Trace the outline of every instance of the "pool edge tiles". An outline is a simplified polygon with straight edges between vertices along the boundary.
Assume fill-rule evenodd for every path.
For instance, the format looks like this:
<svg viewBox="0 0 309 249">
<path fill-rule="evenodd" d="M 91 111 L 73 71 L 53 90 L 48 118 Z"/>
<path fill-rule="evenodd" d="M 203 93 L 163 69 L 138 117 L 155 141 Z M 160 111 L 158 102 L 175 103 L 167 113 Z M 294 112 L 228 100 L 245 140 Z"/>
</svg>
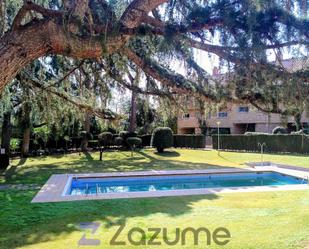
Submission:
<svg viewBox="0 0 309 249">
<path fill-rule="evenodd" d="M 108 199 L 131 198 L 161 197 L 199 195 L 244 192 L 258 192 L 275 191 L 298 190 L 309 190 L 309 186 L 306 184 L 286 185 L 276 186 L 262 186 L 240 187 L 209 188 L 199 189 L 166 190 L 160 191 L 131 192 L 95 194 L 93 195 L 66 195 L 69 188 L 71 179 L 76 177 L 78 178 L 125 177 L 151 176 L 170 175 L 214 174 L 227 173 L 243 173 L 269 171 L 306 179 L 309 175 L 309 173 L 307 172 L 296 170 L 287 170 L 274 167 L 265 167 L 261 168 L 256 168 L 240 169 L 236 168 L 200 170 L 183 170 L 161 171 L 148 171 L 128 172 L 106 173 L 73 174 L 52 175 L 35 197 L 33 198 L 32 203 L 54 202 L 71 201 Z"/>
</svg>

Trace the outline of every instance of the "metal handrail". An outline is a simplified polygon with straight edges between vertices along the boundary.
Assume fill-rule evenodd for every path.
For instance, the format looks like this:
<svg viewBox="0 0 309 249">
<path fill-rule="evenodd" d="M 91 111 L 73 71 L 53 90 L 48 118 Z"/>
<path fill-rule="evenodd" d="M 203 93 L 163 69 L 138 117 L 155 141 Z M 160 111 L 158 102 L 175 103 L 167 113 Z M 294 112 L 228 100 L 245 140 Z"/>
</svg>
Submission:
<svg viewBox="0 0 309 249">
<path fill-rule="evenodd" d="M 264 160 L 263 156 L 264 152 L 264 146 L 266 146 L 266 143 L 258 143 L 258 147 L 262 148 L 261 149 L 261 158 L 262 166 L 264 166 Z"/>
</svg>

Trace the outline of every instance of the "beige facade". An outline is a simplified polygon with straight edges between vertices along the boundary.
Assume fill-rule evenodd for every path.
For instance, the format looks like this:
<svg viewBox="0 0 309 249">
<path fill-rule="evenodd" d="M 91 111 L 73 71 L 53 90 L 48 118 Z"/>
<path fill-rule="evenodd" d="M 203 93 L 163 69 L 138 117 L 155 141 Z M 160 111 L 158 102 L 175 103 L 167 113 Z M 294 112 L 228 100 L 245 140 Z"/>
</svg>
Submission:
<svg viewBox="0 0 309 249">
<path fill-rule="evenodd" d="M 246 132 L 256 132 L 271 133 L 276 126 L 283 125 L 282 119 L 279 114 L 270 114 L 264 113 L 249 105 L 240 105 L 230 104 L 225 110 L 221 110 L 215 113 L 212 112 L 205 116 L 201 117 L 202 119 L 206 120 L 207 127 L 209 130 L 218 129 L 218 122 L 219 122 L 220 131 L 233 134 L 242 134 Z M 177 124 L 178 132 L 180 134 L 197 134 L 201 133 L 200 124 L 199 125 L 200 115 L 198 105 L 193 97 L 185 97 L 183 101 L 183 106 L 186 111 L 179 116 Z M 291 70 L 296 69 L 301 69 L 300 66 L 309 64 L 309 58 L 305 58 L 304 62 L 302 61 L 292 59 L 290 60 L 281 61 L 284 67 Z M 291 117 L 283 123 L 288 124 L 287 128 L 291 131 L 295 129 L 294 121 L 292 117 Z M 309 121 L 309 116 L 306 112 L 302 117 L 302 122 L 305 127 L 308 127 Z M 218 69 L 214 67 L 213 76 L 218 78 L 222 78 L 223 82 L 224 75 L 220 74 Z"/>
<path fill-rule="evenodd" d="M 206 120 L 207 128 L 211 130 L 212 129 L 217 129 L 219 123 L 220 130 L 233 134 L 242 134 L 246 132 L 258 132 L 271 133 L 273 129 L 277 126 L 282 125 L 282 121 L 280 115 L 276 114 L 268 114 L 264 113 L 249 105 L 230 105 L 227 109 L 210 114 L 205 117 L 201 117 Z M 178 118 L 177 126 L 179 134 L 199 134 L 201 131 L 199 121 L 199 109 L 192 106 L 189 108 L 187 108 L 187 112 L 180 115 Z M 304 114 L 302 118 L 302 123 L 306 126 L 309 122 L 309 118 L 307 114 Z M 288 128 L 293 130 L 293 126 L 294 122 L 291 116 L 288 120 Z"/>
</svg>

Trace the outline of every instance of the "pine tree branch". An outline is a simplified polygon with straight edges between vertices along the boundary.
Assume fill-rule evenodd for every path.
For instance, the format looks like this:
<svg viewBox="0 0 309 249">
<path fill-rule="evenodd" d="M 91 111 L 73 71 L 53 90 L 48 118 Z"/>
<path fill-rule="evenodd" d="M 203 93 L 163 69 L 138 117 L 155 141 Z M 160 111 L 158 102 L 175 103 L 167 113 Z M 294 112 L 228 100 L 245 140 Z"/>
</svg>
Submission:
<svg viewBox="0 0 309 249">
<path fill-rule="evenodd" d="M 130 49 L 125 47 L 122 51 L 127 57 L 139 67 L 147 74 L 153 78 L 157 80 L 163 84 L 174 88 L 180 89 L 180 92 L 189 92 L 192 94 L 196 94 L 200 95 L 209 100 L 215 102 L 219 101 L 216 95 L 207 90 L 202 86 L 194 82 L 187 79 L 183 76 L 179 74 L 171 72 L 162 66 L 155 62 L 151 60 L 146 58 L 142 58 Z M 227 98 L 231 98 L 227 96 Z"/>
<path fill-rule="evenodd" d="M 113 120 L 117 119 L 120 117 L 118 115 L 114 113 L 110 110 L 104 110 L 98 109 L 86 104 L 78 102 L 72 99 L 73 98 L 64 93 L 62 93 L 51 88 L 44 88 L 44 86 L 36 79 L 35 79 L 30 75 L 26 72 L 23 73 L 25 74 L 19 74 L 15 77 L 19 80 L 25 83 L 40 89 L 56 96 L 71 104 L 84 111 L 85 112 L 92 114 L 97 117 L 102 119 Z"/>
<path fill-rule="evenodd" d="M 45 18 L 58 18 L 63 16 L 63 12 L 61 11 L 59 11 L 47 9 L 30 1 L 25 1 L 24 4 L 18 12 L 16 16 L 13 21 L 12 28 L 12 30 L 15 30 L 19 28 L 23 20 L 28 12 L 32 11 L 36 12 L 40 14 Z"/>
<path fill-rule="evenodd" d="M 146 15 L 160 5 L 169 1 L 170 0 L 133 0 L 126 9 L 121 18 L 120 21 L 124 26 L 130 28 L 134 28 L 140 25 L 143 16 Z"/>
<path fill-rule="evenodd" d="M 120 75 L 115 73 L 110 70 L 104 65 L 103 64 L 104 71 L 113 79 L 119 84 L 124 87 L 130 90 L 140 94 L 157 96 L 170 98 L 174 93 L 172 92 L 166 92 L 158 89 L 150 90 L 144 90 L 141 88 L 133 84 L 128 83 L 127 81 L 123 79 Z M 134 79 L 132 76 L 132 80 L 134 81 Z"/>
</svg>

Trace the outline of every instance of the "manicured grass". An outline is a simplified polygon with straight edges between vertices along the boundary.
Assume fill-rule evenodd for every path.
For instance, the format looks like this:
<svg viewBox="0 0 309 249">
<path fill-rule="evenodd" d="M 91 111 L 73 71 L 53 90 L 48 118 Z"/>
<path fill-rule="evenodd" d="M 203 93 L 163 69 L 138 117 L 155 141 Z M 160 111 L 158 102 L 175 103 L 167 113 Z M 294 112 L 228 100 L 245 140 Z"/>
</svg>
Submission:
<svg viewBox="0 0 309 249">
<path fill-rule="evenodd" d="M 225 194 L 198 196 L 139 199 L 130 199 L 37 204 L 30 203 L 37 191 L 30 190 L 24 191 L 0 190 L 0 248 L 8 249 L 15 248 L 39 249 L 96 248 L 145 248 L 145 246 L 137 247 L 132 245 L 122 246 L 109 246 L 109 242 L 118 227 L 118 223 L 126 223 L 126 230 L 120 236 L 120 240 L 128 241 L 125 234 L 129 229 L 137 226 L 146 231 L 148 227 L 166 227 L 171 241 L 174 237 L 176 227 L 183 229 L 188 226 L 196 228 L 206 227 L 212 231 L 218 227 L 226 227 L 232 234 L 231 242 L 224 247 L 216 246 L 206 247 L 205 237 L 201 235 L 199 246 L 193 246 L 192 235 L 188 234 L 189 240 L 185 246 L 178 245 L 171 247 L 165 245 L 159 246 L 150 246 L 146 248 L 186 248 L 275 249 L 282 248 L 286 249 L 305 248 L 309 245 L 309 191 L 299 191 Z M 244 167 L 244 161 L 259 161 L 259 154 L 237 153 L 228 153 L 222 152 L 219 158 L 216 151 L 178 150 L 162 155 L 155 154 L 153 150 L 143 150 L 132 158 L 129 152 L 112 152 L 106 153 L 104 162 L 99 162 L 97 153 L 89 155 L 80 155 L 76 154 L 62 157 L 50 157 L 29 159 L 18 166 L 19 161 L 13 161 L 14 166 L 3 173 L 2 183 L 35 183 L 41 185 L 54 173 L 79 172 L 91 172 L 139 170 L 216 168 L 224 166 L 233 167 Z M 101 239 L 101 245 L 97 247 L 78 247 L 78 242 L 84 233 L 78 227 L 79 222 L 98 221 L 102 224 L 94 236 L 89 230 L 86 238 Z M 280 155 L 266 155 L 264 160 L 309 167 L 309 157 Z M 150 238 L 152 233 L 147 231 L 146 238 Z M 162 241 L 162 233 L 158 240 Z"/>
<path fill-rule="evenodd" d="M 171 150 L 164 154 L 157 154 L 153 149 L 147 149 L 139 152 L 135 152 L 132 158 L 130 152 L 125 151 L 119 152 L 108 152 L 104 153 L 104 158 L 103 162 L 99 162 L 99 153 L 87 154 L 72 154 L 64 156 L 55 156 L 34 158 L 30 158 L 26 160 L 14 160 L 11 167 L 4 173 L 0 179 L 0 183 L 35 183 L 44 184 L 51 174 L 60 173 L 104 172 L 117 171 L 155 170 L 193 169 L 221 168 L 224 167 L 245 167 L 245 162 L 260 161 L 261 159 L 260 154 L 252 153 L 220 152 L 219 156 L 215 150 L 206 151 L 182 149 Z M 309 167 L 309 157 L 303 155 L 273 154 L 265 154 L 263 160 L 268 161 L 305 167 Z"/>
</svg>

